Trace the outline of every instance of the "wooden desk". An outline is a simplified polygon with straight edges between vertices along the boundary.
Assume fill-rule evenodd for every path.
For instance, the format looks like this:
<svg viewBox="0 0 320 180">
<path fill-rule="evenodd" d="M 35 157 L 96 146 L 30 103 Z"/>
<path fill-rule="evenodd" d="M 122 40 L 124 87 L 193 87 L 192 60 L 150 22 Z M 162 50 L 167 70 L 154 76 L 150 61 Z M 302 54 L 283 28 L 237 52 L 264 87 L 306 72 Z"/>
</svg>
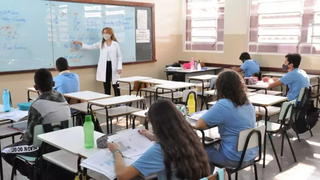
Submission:
<svg viewBox="0 0 320 180">
<path fill-rule="evenodd" d="M 219 76 L 217 75 L 210 75 L 206 74 L 208 75 L 204 75 L 194 76 L 188 77 L 190 83 L 192 81 L 197 81 L 201 82 L 202 93 L 201 96 L 202 94 L 201 103 L 201 108 L 200 108 L 202 111 L 203 107 L 203 106 L 205 102 L 204 100 L 205 96 L 204 89 L 207 88 L 210 88 L 210 82 L 212 78 L 216 78 Z M 205 83 L 209 83 L 209 86 L 207 87 L 205 85 Z"/>
<path fill-rule="evenodd" d="M 107 133 L 111 132 L 112 134 L 112 123 L 110 123 L 110 132 L 109 129 L 109 118 L 110 118 L 108 109 L 113 108 L 110 106 L 114 106 L 124 104 L 130 104 L 134 102 L 142 102 L 143 104 L 143 110 L 145 107 L 145 99 L 142 97 L 137 96 L 123 95 L 125 96 L 120 96 L 111 98 L 96 100 L 87 102 L 89 103 L 89 107 L 92 111 L 93 110 L 92 107 L 93 105 L 106 108 L 105 109 L 106 120 L 107 128 Z"/>
<path fill-rule="evenodd" d="M 128 89 L 126 88 L 121 87 L 119 86 L 120 89 L 124 89 L 129 91 L 129 95 L 131 95 L 132 90 L 133 92 L 134 86 L 133 88 L 134 84 L 131 84 L 137 81 L 148 79 L 152 79 L 151 77 L 139 76 L 133 76 L 131 77 L 127 77 L 118 79 L 116 83 L 118 84 L 123 83 L 124 83 L 129 85 Z"/>
<path fill-rule="evenodd" d="M 250 102 L 255 106 L 261 107 L 265 109 L 265 123 L 266 133 L 267 131 L 267 127 L 268 111 L 267 107 L 272 106 L 279 103 L 282 103 L 288 100 L 287 97 L 276 96 L 261 94 L 256 94 L 256 95 L 248 97 Z M 264 154 L 263 163 L 263 167 L 265 167 L 266 151 L 266 140 L 267 134 L 264 138 Z M 273 144 L 271 144 L 274 150 L 276 159 L 280 170 L 281 172 L 281 167 L 279 161 L 279 160 L 274 147 Z"/>
<path fill-rule="evenodd" d="M 38 91 L 33 87 L 28 87 L 26 88 L 27 92 L 27 98 L 29 103 L 31 100 L 35 100 L 35 98 L 31 98 L 30 96 L 30 92 L 33 93 L 37 93 L 38 95 Z"/>
<path fill-rule="evenodd" d="M 171 73 L 175 73 L 183 75 L 186 78 L 184 78 L 187 83 L 188 79 L 186 79 L 190 76 L 202 75 L 207 74 L 214 74 L 214 75 L 218 73 L 218 71 L 225 69 L 222 67 L 206 67 L 199 70 L 183 69 L 166 69 L 165 72 Z"/>
</svg>

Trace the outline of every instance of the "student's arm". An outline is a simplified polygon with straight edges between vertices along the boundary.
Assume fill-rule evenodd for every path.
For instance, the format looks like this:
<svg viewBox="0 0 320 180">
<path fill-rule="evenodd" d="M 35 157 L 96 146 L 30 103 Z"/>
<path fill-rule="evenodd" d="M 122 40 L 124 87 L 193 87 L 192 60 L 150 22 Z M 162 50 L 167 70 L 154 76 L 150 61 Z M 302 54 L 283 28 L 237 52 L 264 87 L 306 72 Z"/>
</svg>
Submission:
<svg viewBox="0 0 320 180">
<path fill-rule="evenodd" d="M 122 55 L 121 50 L 119 45 L 118 43 L 117 52 L 117 64 L 118 62 L 117 66 L 118 68 L 117 71 L 118 69 L 118 74 L 120 74 L 122 69 Z"/>
<path fill-rule="evenodd" d="M 269 84 L 269 88 L 272 88 L 282 85 L 282 82 L 279 80 L 278 80 L 274 82 Z"/>
<path fill-rule="evenodd" d="M 23 137 L 25 138 L 23 139 L 28 141 L 32 140 L 33 135 L 34 131 L 34 127 L 37 125 L 41 124 L 42 120 L 42 116 L 41 115 L 36 109 L 31 106 L 28 113 L 28 126 L 26 132 Z"/>
<path fill-rule="evenodd" d="M 163 158 L 161 149 L 159 144 L 156 144 L 151 147 L 136 161 L 131 165 L 127 167 L 124 162 L 124 160 L 120 153 L 116 152 L 115 155 L 115 170 L 117 175 L 117 179 L 122 180 L 126 180 L 131 179 L 141 174 L 145 176 L 149 176 L 150 174 L 159 172 L 165 169 L 165 167 L 163 163 Z M 113 143 L 108 143 L 108 147 L 111 152 L 114 152 L 119 147 L 117 144 Z"/>
<path fill-rule="evenodd" d="M 231 70 L 233 70 L 237 72 L 242 72 L 243 70 L 239 67 L 232 67 Z"/>
<path fill-rule="evenodd" d="M 224 104 L 227 100 L 220 100 L 211 108 L 210 108 L 208 112 L 201 117 L 197 122 L 195 126 L 195 129 L 206 129 L 206 128 L 221 124 L 223 122 L 224 110 L 225 109 Z"/>
<path fill-rule="evenodd" d="M 80 41 L 73 41 L 74 44 L 77 45 L 79 44 L 82 48 L 82 49 L 86 49 L 90 50 L 95 49 L 99 49 L 101 45 L 101 42 L 97 42 L 97 43 L 91 45 L 85 44 Z"/>
</svg>

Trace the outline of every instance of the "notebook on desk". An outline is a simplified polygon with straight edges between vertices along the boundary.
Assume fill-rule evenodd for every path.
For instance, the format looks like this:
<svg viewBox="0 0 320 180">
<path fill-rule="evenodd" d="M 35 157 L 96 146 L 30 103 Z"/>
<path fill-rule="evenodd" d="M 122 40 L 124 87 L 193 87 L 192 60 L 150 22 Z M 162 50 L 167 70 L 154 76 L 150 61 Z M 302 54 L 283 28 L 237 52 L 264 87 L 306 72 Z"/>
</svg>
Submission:
<svg viewBox="0 0 320 180">
<path fill-rule="evenodd" d="M 27 130 L 27 121 L 21 121 L 23 122 L 14 123 L 8 126 L 8 128 L 10 128 L 16 130 L 20 132 L 23 132 Z"/>
</svg>

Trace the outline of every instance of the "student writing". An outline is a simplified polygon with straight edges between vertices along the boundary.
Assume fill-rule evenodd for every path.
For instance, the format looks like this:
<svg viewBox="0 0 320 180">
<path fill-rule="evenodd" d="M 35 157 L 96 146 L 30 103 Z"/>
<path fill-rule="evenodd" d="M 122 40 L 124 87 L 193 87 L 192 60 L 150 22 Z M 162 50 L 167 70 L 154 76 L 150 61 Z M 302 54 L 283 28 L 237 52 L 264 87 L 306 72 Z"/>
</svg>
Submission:
<svg viewBox="0 0 320 180">
<path fill-rule="evenodd" d="M 250 77 L 254 74 L 256 73 L 259 74 L 260 70 L 259 64 L 256 60 L 252 60 L 250 54 L 246 52 L 244 52 L 240 55 L 239 59 L 244 63 L 239 67 L 232 67 L 231 69 L 237 72 L 241 72 L 243 71 L 245 73 L 245 77 Z"/>
<path fill-rule="evenodd" d="M 283 65 L 282 66 L 283 70 L 287 71 L 288 72 L 286 75 L 279 79 L 271 79 L 267 77 L 263 78 L 263 82 L 264 81 L 269 83 L 269 88 L 273 88 L 282 85 L 288 85 L 289 89 L 288 94 L 287 92 L 287 97 L 290 101 L 295 100 L 297 99 L 300 92 L 301 88 L 304 88 L 310 86 L 310 80 L 307 74 L 304 70 L 300 69 L 299 68 L 301 61 L 301 55 L 299 54 L 293 53 L 295 54 L 288 54 L 285 56 L 285 60 Z"/>
<path fill-rule="evenodd" d="M 79 44 L 81 45 L 83 49 L 100 49 L 100 55 L 97 70 L 96 76 L 96 80 L 99 81 L 104 82 L 105 95 L 106 94 L 111 95 L 111 83 L 112 83 L 115 95 L 116 96 L 120 96 L 120 92 L 119 87 L 116 83 L 120 76 L 122 69 L 122 56 L 119 43 L 118 42 L 114 34 L 113 28 L 107 27 L 102 30 L 102 41 L 96 43 L 92 45 L 88 45 L 83 43 L 79 41 L 74 41 L 74 44 Z"/>
<path fill-rule="evenodd" d="M 117 175 L 117 179 L 122 180 L 132 179 L 132 178 L 141 174 L 145 176 L 156 173 L 159 180 L 170 179 L 174 180 L 179 179 L 195 180 L 210 175 L 210 168 L 207 156 L 201 143 L 199 138 L 190 125 L 172 102 L 165 100 L 159 100 L 152 105 L 149 110 L 147 118 L 151 123 L 155 134 L 153 134 L 146 130 L 139 131 L 140 133 L 156 143 L 151 147 L 135 162 L 131 166 L 127 167 L 124 163 L 121 152 L 118 145 L 114 143 L 108 143 L 109 150 L 113 153 L 115 161 L 115 170 Z"/>
<path fill-rule="evenodd" d="M 216 82 L 217 97 L 218 99 L 217 103 L 205 114 L 198 120 L 195 126 L 196 129 L 205 129 L 217 125 L 221 139 L 221 143 L 206 147 L 205 149 L 208 155 L 210 162 L 218 164 L 227 167 L 236 167 L 239 163 L 242 152 L 237 152 L 237 145 L 239 132 L 247 129 L 254 128 L 256 119 L 254 107 L 249 101 L 246 94 L 246 87 L 242 78 L 236 71 L 225 71 L 220 74 Z M 258 148 L 253 148 L 248 150 L 244 159 L 244 164 L 247 164 L 254 160 L 258 153 Z"/>
</svg>

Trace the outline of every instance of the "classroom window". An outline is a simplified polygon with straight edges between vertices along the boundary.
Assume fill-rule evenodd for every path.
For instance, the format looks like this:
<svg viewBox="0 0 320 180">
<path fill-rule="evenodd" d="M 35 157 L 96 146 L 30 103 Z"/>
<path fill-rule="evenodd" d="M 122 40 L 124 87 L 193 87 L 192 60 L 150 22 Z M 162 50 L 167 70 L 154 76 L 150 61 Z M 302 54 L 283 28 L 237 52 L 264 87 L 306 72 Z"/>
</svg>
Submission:
<svg viewBox="0 0 320 180">
<path fill-rule="evenodd" d="M 184 50 L 192 50 L 215 51 L 223 51 L 224 47 L 224 0 L 184 0 L 186 9 L 184 16 L 185 16 L 185 28 L 184 26 L 186 36 L 184 40 Z"/>
<path fill-rule="evenodd" d="M 295 52 L 303 54 L 320 54 L 320 5 L 319 0 L 252 0 L 250 23 L 249 52 L 281 53 L 295 53 Z"/>
</svg>

